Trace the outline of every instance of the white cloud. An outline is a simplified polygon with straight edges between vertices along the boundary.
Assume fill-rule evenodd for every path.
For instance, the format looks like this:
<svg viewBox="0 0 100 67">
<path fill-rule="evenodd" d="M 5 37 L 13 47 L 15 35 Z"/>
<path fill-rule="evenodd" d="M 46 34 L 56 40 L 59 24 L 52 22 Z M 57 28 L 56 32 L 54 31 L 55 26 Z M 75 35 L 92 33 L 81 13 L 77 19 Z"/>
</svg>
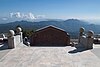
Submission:
<svg viewBox="0 0 100 67">
<path fill-rule="evenodd" d="M 3 16 L 2 20 L 8 20 L 8 18 L 4 17 Z"/>
<path fill-rule="evenodd" d="M 46 18 L 46 16 L 44 15 L 38 15 L 35 17 L 40 18 Z"/>
<path fill-rule="evenodd" d="M 30 12 L 28 13 L 16 12 L 12 12 L 8 15 L 10 15 L 8 18 L 9 21 L 11 21 L 9 22 L 14 21 L 26 20 L 31 21 L 38 21 L 45 20 L 46 19 L 45 15 L 34 15 L 34 14 Z M 2 20 L 7 20 L 5 18 Z"/>
<path fill-rule="evenodd" d="M 13 16 L 13 13 L 10 13 L 10 18 L 14 17 Z"/>
<path fill-rule="evenodd" d="M 17 13 L 10 13 L 10 17 L 13 18 L 13 17 L 16 18 L 22 18 L 21 13 L 19 12 L 15 12 Z"/>
<path fill-rule="evenodd" d="M 38 17 L 35 17 L 33 13 L 31 13 L 31 12 L 26 14 L 24 13 L 17 12 L 13 13 L 14 12 L 10 13 L 10 18 L 17 18 L 22 19 L 31 20 L 38 19 Z M 42 17 L 42 16 L 41 15 L 41 17 Z"/>
<path fill-rule="evenodd" d="M 17 18 L 21 18 L 21 13 L 20 12 L 16 12 L 15 15 Z"/>
<path fill-rule="evenodd" d="M 36 19 L 34 15 L 31 13 L 29 13 L 28 16 L 29 19 Z"/>
</svg>

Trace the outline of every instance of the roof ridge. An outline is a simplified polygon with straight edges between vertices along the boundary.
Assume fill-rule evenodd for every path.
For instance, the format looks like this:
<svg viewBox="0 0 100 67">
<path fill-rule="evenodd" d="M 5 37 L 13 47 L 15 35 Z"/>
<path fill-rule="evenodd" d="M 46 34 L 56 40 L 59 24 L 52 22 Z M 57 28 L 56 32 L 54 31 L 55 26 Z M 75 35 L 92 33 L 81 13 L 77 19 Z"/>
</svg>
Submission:
<svg viewBox="0 0 100 67">
<path fill-rule="evenodd" d="M 47 26 L 46 26 L 36 30 L 37 31 L 39 31 L 46 28 L 51 27 L 61 30 L 65 32 L 67 32 L 65 30 L 60 28 L 53 25 L 49 25 Z"/>
</svg>

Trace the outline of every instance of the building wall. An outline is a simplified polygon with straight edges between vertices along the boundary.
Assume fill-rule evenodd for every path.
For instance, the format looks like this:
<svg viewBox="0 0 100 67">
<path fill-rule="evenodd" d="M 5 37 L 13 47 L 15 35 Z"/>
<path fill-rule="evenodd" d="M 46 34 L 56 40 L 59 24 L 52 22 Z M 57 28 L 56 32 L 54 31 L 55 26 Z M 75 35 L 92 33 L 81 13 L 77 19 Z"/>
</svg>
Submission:
<svg viewBox="0 0 100 67">
<path fill-rule="evenodd" d="M 50 27 L 47 28 L 39 31 L 38 31 L 33 34 L 31 38 L 31 45 L 34 46 L 65 46 L 70 44 L 70 37 L 71 36 L 67 35 L 67 33 L 58 29 Z"/>
</svg>

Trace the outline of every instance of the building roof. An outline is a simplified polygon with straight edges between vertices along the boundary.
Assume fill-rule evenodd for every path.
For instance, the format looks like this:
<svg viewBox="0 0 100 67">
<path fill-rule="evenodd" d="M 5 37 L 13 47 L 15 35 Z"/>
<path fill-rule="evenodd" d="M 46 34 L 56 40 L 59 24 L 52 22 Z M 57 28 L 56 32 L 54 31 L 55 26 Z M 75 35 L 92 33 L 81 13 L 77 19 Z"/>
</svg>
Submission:
<svg viewBox="0 0 100 67">
<path fill-rule="evenodd" d="M 65 30 L 55 26 L 51 25 L 47 26 L 46 26 L 36 30 L 36 32 L 49 28 L 52 28 L 57 29 L 68 34 L 69 35 Z"/>
</svg>

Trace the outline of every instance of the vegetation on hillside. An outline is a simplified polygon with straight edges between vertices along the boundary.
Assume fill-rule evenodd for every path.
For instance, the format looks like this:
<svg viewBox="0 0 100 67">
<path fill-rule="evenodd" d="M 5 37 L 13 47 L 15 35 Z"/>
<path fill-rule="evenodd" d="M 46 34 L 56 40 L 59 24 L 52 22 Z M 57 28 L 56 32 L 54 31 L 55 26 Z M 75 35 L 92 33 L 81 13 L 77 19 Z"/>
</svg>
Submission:
<svg viewBox="0 0 100 67">
<path fill-rule="evenodd" d="M 35 29 L 26 29 L 21 26 L 22 25 L 17 25 L 15 28 L 19 27 L 22 28 L 23 35 L 23 39 L 25 37 L 31 38 L 30 37 L 35 31 Z M 16 30 L 15 31 L 16 33 Z"/>
</svg>

